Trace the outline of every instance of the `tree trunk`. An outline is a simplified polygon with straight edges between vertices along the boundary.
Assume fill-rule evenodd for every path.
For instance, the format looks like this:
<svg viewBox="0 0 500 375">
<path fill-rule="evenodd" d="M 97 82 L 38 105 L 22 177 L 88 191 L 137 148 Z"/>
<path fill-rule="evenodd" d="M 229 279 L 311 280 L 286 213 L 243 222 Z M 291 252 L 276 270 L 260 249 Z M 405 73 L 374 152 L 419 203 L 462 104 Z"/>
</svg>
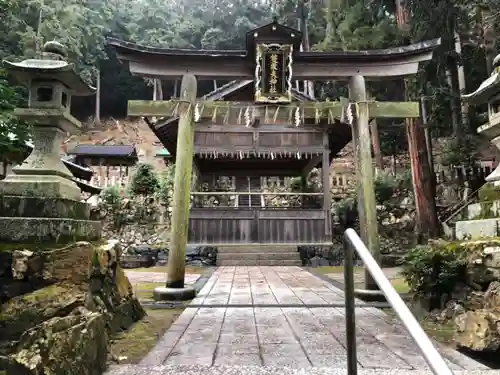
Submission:
<svg viewBox="0 0 500 375">
<path fill-rule="evenodd" d="M 464 68 L 463 64 L 461 64 L 462 49 L 461 48 L 461 40 L 459 35 L 455 30 L 454 34 L 455 40 L 455 51 L 459 57 L 459 61 L 457 64 L 457 72 L 458 86 L 460 98 L 466 93 L 466 84 Z M 460 100 L 461 104 L 461 120 L 463 124 L 467 124 L 469 107 L 466 101 Z"/>
<path fill-rule="evenodd" d="M 427 117 L 427 113 L 425 100 L 422 96 L 421 101 L 421 112 L 422 124 L 424 128 L 424 132 L 428 161 L 431 172 L 432 173 L 434 173 L 434 166 L 433 149 L 432 140 L 429 127 L 428 124 Z"/>
<path fill-rule="evenodd" d="M 451 96 L 450 104 L 451 116 L 453 135 L 457 137 L 461 136 L 462 131 L 460 111 L 457 106 L 457 98 L 459 95 L 458 89 L 455 78 L 454 70 L 455 66 L 455 62 L 450 62 L 445 70 L 447 82 L 450 88 Z"/>
<path fill-rule="evenodd" d="M 41 52 L 42 48 L 42 43 L 41 30 L 43 19 L 43 13 L 41 5 L 40 6 L 39 15 L 38 19 L 36 35 L 35 46 L 35 51 L 37 54 Z"/>
<path fill-rule="evenodd" d="M 382 156 L 380 142 L 380 138 L 378 128 L 377 119 L 372 117 L 370 124 L 370 130 L 374 156 L 376 168 L 383 172 L 384 166 L 383 158 Z M 367 94 L 370 101 L 373 97 L 368 93 Z"/>
<path fill-rule="evenodd" d="M 431 176 L 430 168 L 423 127 L 418 126 L 418 122 L 414 119 L 406 119 L 406 128 L 408 143 L 408 149 L 411 163 L 412 179 L 417 214 L 415 230 L 418 243 L 422 243 L 426 237 L 438 237 L 440 230 L 437 215 L 434 192 Z M 404 6 L 403 0 L 396 0 L 397 23 L 399 28 L 404 31 L 408 28 L 409 16 L 409 12 Z M 404 80 L 404 91 L 405 101 L 410 98 L 408 90 L 407 81 Z"/>
<path fill-rule="evenodd" d="M 395 0 L 396 14 L 396 21 L 399 28 L 401 32 L 406 32 L 408 31 L 409 19 L 409 13 L 405 6 L 404 5 L 404 1 L 406 0 Z"/>
<path fill-rule="evenodd" d="M 385 170 L 384 169 L 384 164 L 383 157 L 381 151 L 380 140 L 377 122 L 377 118 L 373 118 L 371 121 L 370 126 L 370 130 L 373 149 L 376 168 L 381 171 Z"/>
<path fill-rule="evenodd" d="M 425 138 L 423 130 L 418 124 L 417 119 L 407 119 L 407 134 L 410 158 L 416 210 L 417 217 L 415 230 L 417 235 L 417 242 L 421 244 L 425 242 L 428 238 L 434 238 L 439 236 L 440 232 L 440 228 L 437 216 L 434 193 L 432 188 L 433 184 L 428 161 L 426 149 Z"/>
<path fill-rule="evenodd" d="M 95 107 L 94 125 L 99 126 L 101 125 L 100 110 L 100 97 L 101 93 L 100 76 L 100 72 L 101 71 L 97 70 L 96 79 L 96 86 Z"/>
<path fill-rule="evenodd" d="M 422 96 L 421 101 L 421 113 L 422 125 L 424 129 L 424 135 L 426 147 L 428 164 L 429 164 L 429 173 L 431 177 L 432 196 L 435 197 L 436 195 L 436 184 L 437 184 L 435 171 L 434 166 L 433 149 L 432 140 L 428 123 L 427 119 L 427 115 L 425 99 Z"/>
<path fill-rule="evenodd" d="M 490 9 L 486 8 L 481 8 L 481 23 L 483 34 L 483 41 L 485 50 L 487 73 L 491 74 L 493 67 L 493 61 L 495 57 L 495 50 L 496 34 L 494 26 L 494 22 L 492 20 L 492 13 Z"/>
<path fill-rule="evenodd" d="M 391 156 L 391 171 L 392 175 L 396 176 L 396 156 L 394 152 L 393 153 Z"/>
<path fill-rule="evenodd" d="M 300 0 L 300 30 L 302 33 L 303 38 L 302 42 L 304 51 L 310 51 L 310 45 L 308 33 L 308 29 L 306 16 L 305 11 L 305 0 Z M 311 97 L 314 98 L 314 82 L 309 80 L 304 82 L 304 92 Z"/>
</svg>

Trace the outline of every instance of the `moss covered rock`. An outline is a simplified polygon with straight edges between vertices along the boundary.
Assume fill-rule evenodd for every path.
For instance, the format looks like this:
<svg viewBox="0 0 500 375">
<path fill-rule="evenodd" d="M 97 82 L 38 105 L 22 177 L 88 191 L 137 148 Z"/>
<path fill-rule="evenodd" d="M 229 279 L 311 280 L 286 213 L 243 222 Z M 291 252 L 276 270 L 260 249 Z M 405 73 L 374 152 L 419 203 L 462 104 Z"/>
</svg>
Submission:
<svg viewBox="0 0 500 375">
<path fill-rule="evenodd" d="M 500 280 L 500 239 L 492 239 L 488 240 L 468 241 L 461 244 L 466 253 L 467 259 L 467 272 L 468 278 L 467 283 L 472 286 L 485 290 L 492 281 Z"/>
<path fill-rule="evenodd" d="M 99 313 L 94 313 L 86 311 L 79 315 L 74 314 L 64 317 L 53 318 L 27 331 L 22 335 L 17 352 L 11 356 L 13 362 L 23 366 L 32 374 L 41 375 L 51 374 L 56 375 L 101 375 L 106 367 L 108 338 L 104 316 Z"/>
<path fill-rule="evenodd" d="M 4 361 L 0 360 L 0 371 L 4 367 L 20 369 L 31 375 L 54 374 L 68 375 L 75 374 L 92 375 L 102 373 L 106 363 L 108 337 L 115 332 L 125 329 L 143 317 L 145 313 L 140 304 L 133 294 L 131 285 L 123 270 L 119 266 L 119 250 L 116 243 L 96 246 L 86 242 L 79 242 L 60 249 L 41 251 L 25 251 L 14 256 L 13 275 L 25 282 L 42 279 L 50 285 L 21 296 L 17 296 L 0 306 L 0 348 L 4 348 Z"/>
</svg>

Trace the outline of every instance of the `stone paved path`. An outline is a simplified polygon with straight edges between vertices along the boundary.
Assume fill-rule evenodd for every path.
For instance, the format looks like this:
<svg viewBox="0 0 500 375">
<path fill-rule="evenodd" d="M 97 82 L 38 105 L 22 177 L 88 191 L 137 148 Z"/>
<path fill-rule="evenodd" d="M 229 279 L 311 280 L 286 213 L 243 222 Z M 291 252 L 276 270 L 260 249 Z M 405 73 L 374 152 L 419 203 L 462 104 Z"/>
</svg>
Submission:
<svg viewBox="0 0 500 375">
<path fill-rule="evenodd" d="M 298 267 L 233 267 L 225 266 L 217 269 L 192 303 L 207 306 L 187 308 L 160 340 L 157 345 L 142 361 L 141 365 L 153 368 L 160 365 L 175 366 L 185 365 L 203 367 L 223 365 L 234 366 L 284 366 L 298 368 L 320 367 L 346 369 L 346 342 L 344 308 L 327 307 L 332 303 L 344 303 L 343 292 L 329 283 Z M 382 311 L 375 308 L 363 307 L 356 310 L 358 359 L 361 368 L 417 370 L 427 369 L 427 365 L 403 327 L 395 324 Z M 453 370 L 486 369 L 482 365 L 448 348 L 440 348 Z M 271 307 L 252 307 L 252 304 L 267 304 Z M 307 304 L 324 304 L 324 307 L 308 307 Z M 242 307 L 218 307 L 225 304 L 239 305 Z"/>
</svg>

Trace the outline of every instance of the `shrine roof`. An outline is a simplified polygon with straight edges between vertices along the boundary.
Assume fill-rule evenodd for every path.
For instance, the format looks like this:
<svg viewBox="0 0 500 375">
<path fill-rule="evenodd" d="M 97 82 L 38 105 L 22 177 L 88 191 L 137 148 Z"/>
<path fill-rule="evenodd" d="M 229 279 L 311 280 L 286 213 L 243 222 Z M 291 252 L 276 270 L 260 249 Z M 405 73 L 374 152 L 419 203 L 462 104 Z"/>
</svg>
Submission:
<svg viewBox="0 0 500 375">
<path fill-rule="evenodd" d="M 390 60 L 395 58 L 416 55 L 432 51 L 441 44 L 441 38 L 438 38 L 409 45 L 382 49 L 351 51 L 337 50 L 325 52 L 315 51 L 294 51 L 295 61 L 328 61 L 343 62 L 356 61 L 361 62 Z M 144 57 L 150 56 L 191 57 L 195 58 L 199 57 L 225 58 L 237 58 L 243 60 L 249 59 L 253 51 L 241 50 L 215 50 L 193 49 L 176 49 L 147 46 L 113 38 L 108 38 L 107 43 L 117 51 L 126 54 L 131 61 L 133 55 L 144 55 Z"/>
<path fill-rule="evenodd" d="M 137 153 L 134 145 L 100 145 L 80 144 L 75 146 L 72 150 L 68 152 L 68 155 L 83 156 L 95 157 L 108 158 L 122 158 L 138 160 Z"/>
<path fill-rule="evenodd" d="M 491 75 L 491 76 L 481 83 L 481 85 L 473 92 L 467 95 L 463 95 L 462 98 L 466 101 L 473 104 L 479 104 L 486 103 L 490 100 L 496 95 L 500 92 L 500 72 L 496 69 Z"/>
<path fill-rule="evenodd" d="M 164 148 L 157 152 L 155 156 L 160 157 L 166 158 L 170 158 L 172 156 L 170 152 L 165 148 Z"/>
<path fill-rule="evenodd" d="M 435 39 L 404 46 L 383 49 L 356 51 L 347 51 L 339 50 L 326 52 L 314 51 L 301 51 L 302 32 L 274 22 L 246 32 L 246 49 L 226 50 L 182 49 L 147 46 L 113 38 L 107 38 L 107 44 L 113 48 L 119 60 L 128 63 L 130 72 L 134 75 L 151 78 L 168 79 L 179 79 L 188 71 L 201 80 L 241 80 L 255 77 L 255 57 L 258 45 L 267 45 L 267 47 L 290 46 L 293 64 L 293 80 L 316 80 L 320 81 L 341 80 L 359 74 L 370 80 L 376 80 L 384 77 L 403 78 L 417 73 L 420 62 L 432 59 L 433 50 L 440 45 L 441 39 Z"/>
<path fill-rule="evenodd" d="M 70 160 L 65 159 L 67 160 L 62 159 L 63 162 L 66 166 L 72 173 L 75 177 L 88 181 L 90 181 L 94 172 L 90 169 L 86 167 L 79 165 L 75 163 Z"/>
<path fill-rule="evenodd" d="M 325 60 L 346 61 L 356 60 L 354 61 L 371 60 L 386 60 L 398 57 L 408 56 L 420 54 L 427 52 L 432 51 L 441 44 L 441 38 L 440 38 L 430 40 L 404 46 L 393 47 L 384 49 L 360 50 L 355 51 L 343 50 L 337 50 L 325 52 L 317 51 L 302 51 L 297 53 L 296 59 L 304 61 L 320 61 Z"/>
<path fill-rule="evenodd" d="M 187 49 L 165 48 L 142 45 L 114 38 L 108 37 L 107 39 L 107 44 L 114 47 L 118 51 L 145 53 L 153 55 L 180 56 L 200 56 L 207 57 L 205 56 L 224 57 L 246 57 L 246 50 L 219 50 L 197 49 Z"/>
</svg>

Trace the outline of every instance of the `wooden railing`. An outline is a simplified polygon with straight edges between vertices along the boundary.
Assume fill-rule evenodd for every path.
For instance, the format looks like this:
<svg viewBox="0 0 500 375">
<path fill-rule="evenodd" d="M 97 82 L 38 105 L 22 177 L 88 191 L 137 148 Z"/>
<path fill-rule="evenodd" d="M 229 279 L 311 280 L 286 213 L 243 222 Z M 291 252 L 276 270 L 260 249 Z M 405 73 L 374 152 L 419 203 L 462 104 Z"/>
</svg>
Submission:
<svg viewBox="0 0 500 375">
<path fill-rule="evenodd" d="M 121 176 L 123 177 L 116 176 L 112 176 L 108 177 L 104 176 L 94 175 L 93 176 L 90 182 L 93 185 L 98 187 L 103 188 L 110 186 L 116 185 L 124 187 L 128 185 L 129 180 L 129 176 Z"/>
<path fill-rule="evenodd" d="M 299 208 L 304 206 L 304 202 L 314 197 L 321 197 L 324 195 L 322 192 L 318 193 L 285 192 L 262 192 L 258 191 L 242 192 L 225 192 L 215 191 L 213 192 L 193 192 L 191 193 L 193 205 L 194 208 L 223 207 L 233 207 L 237 208 L 254 207 L 253 205 L 243 206 L 239 203 L 237 197 L 246 196 L 260 197 L 260 204 L 255 207 L 268 208 L 288 208 L 292 207 Z M 223 204 L 225 203 L 209 204 L 210 205 L 205 204 L 204 199 L 221 196 L 225 196 L 228 198 L 224 201 L 229 203 Z M 268 200 L 273 197 L 285 197 L 286 201 L 284 205 L 276 205 Z"/>
</svg>

